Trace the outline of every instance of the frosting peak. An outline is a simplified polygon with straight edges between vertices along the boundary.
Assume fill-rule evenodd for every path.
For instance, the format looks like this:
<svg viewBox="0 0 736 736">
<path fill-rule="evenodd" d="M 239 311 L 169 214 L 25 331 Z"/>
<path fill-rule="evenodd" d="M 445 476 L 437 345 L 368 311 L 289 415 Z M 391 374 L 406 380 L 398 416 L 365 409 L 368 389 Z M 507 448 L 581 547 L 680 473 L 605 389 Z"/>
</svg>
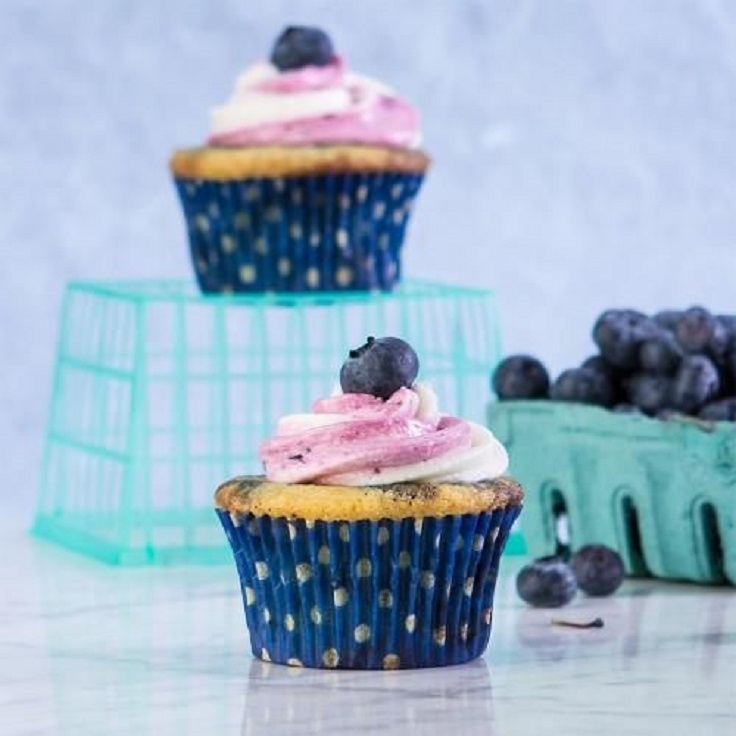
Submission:
<svg viewBox="0 0 736 736">
<path fill-rule="evenodd" d="M 269 62 L 258 62 L 250 66 L 237 80 L 234 93 L 226 104 L 215 108 L 212 113 L 209 144 L 223 146 L 346 143 L 414 148 L 419 146 L 421 137 L 419 115 L 411 105 L 399 97 L 388 87 L 373 79 L 349 71 L 343 59 L 337 55 L 332 62 L 323 66 L 312 65 L 281 71 Z"/>
<path fill-rule="evenodd" d="M 345 63 L 341 57 L 336 57 L 331 64 L 324 66 L 306 66 L 298 69 L 279 72 L 275 74 L 270 71 L 274 68 L 269 64 L 265 63 L 259 64 L 259 77 L 253 85 L 254 89 L 265 92 L 282 93 L 289 93 L 323 89 L 344 84 L 346 69 Z M 245 81 L 248 71 L 240 80 Z"/>
<path fill-rule="evenodd" d="M 311 483 L 362 486 L 414 481 L 477 481 L 502 475 L 509 463 L 505 450 L 488 429 L 468 421 L 438 413 L 435 393 L 425 385 L 417 384 L 414 389 L 401 388 L 386 401 L 364 394 L 344 394 L 318 400 L 314 405 L 312 414 L 289 415 L 279 422 L 276 435 L 260 445 L 260 456 L 269 480 L 288 483 Z"/>
</svg>

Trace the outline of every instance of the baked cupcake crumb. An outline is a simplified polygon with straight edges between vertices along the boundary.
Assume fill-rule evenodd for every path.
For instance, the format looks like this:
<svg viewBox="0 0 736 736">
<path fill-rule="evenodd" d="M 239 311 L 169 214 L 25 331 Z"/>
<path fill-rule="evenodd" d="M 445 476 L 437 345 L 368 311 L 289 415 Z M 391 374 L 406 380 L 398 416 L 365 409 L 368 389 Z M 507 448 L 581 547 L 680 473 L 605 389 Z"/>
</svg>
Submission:
<svg viewBox="0 0 736 736">
<path fill-rule="evenodd" d="M 376 173 L 387 172 L 424 174 L 431 160 L 422 150 L 404 149 L 364 145 L 314 145 L 298 146 L 294 145 L 272 146 L 263 145 L 235 148 L 217 147 L 211 146 L 176 150 L 170 161 L 170 168 L 175 176 L 185 179 L 198 179 L 228 181 L 249 178 L 275 178 L 347 173 Z"/>
<path fill-rule="evenodd" d="M 436 483 L 423 482 L 361 487 L 277 483 L 268 481 L 262 476 L 239 476 L 219 486 L 215 494 L 215 503 L 218 508 L 240 515 L 249 514 L 279 518 L 298 518 L 314 521 L 346 521 L 436 517 L 480 513 L 523 503 L 523 490 L 515 480 L 505 477 L 471 483 L 448 482 Z"/>
</svg>

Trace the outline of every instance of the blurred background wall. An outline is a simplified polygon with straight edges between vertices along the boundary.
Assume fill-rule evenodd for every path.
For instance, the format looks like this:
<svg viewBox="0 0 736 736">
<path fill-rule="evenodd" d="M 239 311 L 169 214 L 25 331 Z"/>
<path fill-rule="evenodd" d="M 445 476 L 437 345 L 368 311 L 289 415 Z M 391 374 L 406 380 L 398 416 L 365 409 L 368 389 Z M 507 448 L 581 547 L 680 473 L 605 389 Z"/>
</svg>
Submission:
<svg viewBox="0 0 736 736">
<path fill-rule="evenodd" d="M 646 310 L 699 302 L 718 310 L 736 312 L 736 3 L 725 0 L 330 0 L 102 0 L 0 0 L 0 385 L 0 499 L 21 515 L 31 510 L 35 497 L 62 289 L 69 278 L 191 277 L 183 225 L 166 166 L 171 149 L 205 139 L 209 109 L 229 95 L 237 73 L 249 62 L 268 53 L 274 36 L 288 22 L 324 25 L 354 68 L 389 82 L 423 110 L 426 146 L 436 161 L 416 210 L 405 258 L 406 274 L 497 289 L 506 351 L 534 351 L 556 372 L 584 358 L 591 348 L 589 334 L 594 315 L 608 306 L 633 305 Z"/>
</svg>

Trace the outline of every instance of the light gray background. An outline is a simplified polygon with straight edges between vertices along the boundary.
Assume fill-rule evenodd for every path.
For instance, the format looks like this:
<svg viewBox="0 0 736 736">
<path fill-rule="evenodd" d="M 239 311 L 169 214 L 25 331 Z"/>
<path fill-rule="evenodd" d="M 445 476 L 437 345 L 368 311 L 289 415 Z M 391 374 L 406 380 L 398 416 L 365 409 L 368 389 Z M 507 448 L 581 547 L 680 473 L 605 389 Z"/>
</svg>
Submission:
<svg viewBox="0 0 736 736">
<path fill-rule="evenodd" d="M 426 146 L 436 161 L 416 211 L 406 256 L 407 274 L 497 289 L 501 305 L 504 344 L 507 351 L 534 350 L 558 371 L 590 351 L 589 328 L 596 312 L 611 305 L 633 305 L 646 309 L 700 302 L 719 310 L 735 311 L 736 111 L 736 3 L 725 0 L 291 0 L 105 0 L 0 0 L 0 352 L 2 371 L 0 386 L 0 498 L 25 515 L 34 505 L 60 301 L 65 281 L 80 278 L 190 276 L 183 225 L 167 171 L 167 156 L 175 146 L 199 143 L 206 134 L 208 109 L 225 98 L 242 66 L 267 52 L 276 33 L 289 21 L 323 24 L 355 68 L 390 82 L 424 111 Z"/>
</svg>

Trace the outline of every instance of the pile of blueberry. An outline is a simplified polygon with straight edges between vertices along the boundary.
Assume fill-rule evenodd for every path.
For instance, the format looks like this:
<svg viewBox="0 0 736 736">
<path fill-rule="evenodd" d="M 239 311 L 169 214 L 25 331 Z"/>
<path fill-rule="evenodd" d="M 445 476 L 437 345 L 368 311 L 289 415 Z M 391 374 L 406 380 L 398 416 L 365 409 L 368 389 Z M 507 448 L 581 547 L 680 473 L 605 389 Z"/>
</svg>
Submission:
<svg viewBox="0 0 736 736">
<path fill-rule="evenodd" d="M 599 352 L 585 360 L 578 368 L 565 369 L 553 383 L 541 361 L 529 355 L 509 356 L 499 364 L 492 378 L 493 388 L 500 400 L 548 399 L 597 405 L 618 412 L 637 412 L 664 419 L 684 415 L 710 421 L 736 421 L 736 316 L 714 315 L 704 308 L 695 306 L 683 311 L 668 310 L 649 316 L 631 309 L 609 310 L 600 315 L 593 328 L 592 336 Z"/>
<path fill-rule="evenodd" d="M 578 590 L 590 596 L 608 596 L 615 592 L 623 581 L 625 572 L 623 562 L 617 552 L 603 545 L 597 544 L 590 544 L 582 547 L 570 557 L 569 562 L 560 556 L 542 557 L 523 567 L 518 574 L 516 582 L 517 592 L 522 599 L 531 606 L 545 608 L 557 608 L 565 605 L 572 601 Z"/>
</svg>

